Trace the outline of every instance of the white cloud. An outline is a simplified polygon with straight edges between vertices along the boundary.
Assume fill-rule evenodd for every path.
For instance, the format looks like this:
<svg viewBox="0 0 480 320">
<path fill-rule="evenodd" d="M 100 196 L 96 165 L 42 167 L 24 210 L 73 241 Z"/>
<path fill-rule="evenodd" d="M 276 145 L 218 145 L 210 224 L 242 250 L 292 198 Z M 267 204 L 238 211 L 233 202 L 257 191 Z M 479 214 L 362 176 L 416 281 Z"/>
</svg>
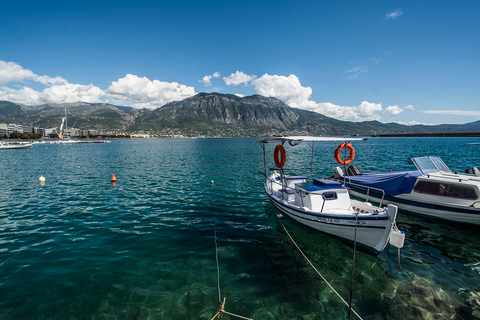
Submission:
<svg viewBox="0 0 480 320">
<path fill-rule="evenodd" d="M 223 78 L 226 84 L 229 85 L 237 85 L 242 84 L 242 83 L 246 85 L 250 82 L 254 80 L 256 77 L 255 75 L 248 75 L 243 72 L 237 71 L 236 72 L 231 74 L 230 76 L 226 77 Z"/>
<path fill-rule="evenodd" d="M 352 68 L 345 71 L 344 74 L 347 74 L 349 79 L 353 79 L 359 77 L 361 74 L 366 73 L 367 73 L 368 69 L 363 65 L 359 65 L 361 66 L 352 67 Z M 378 63 L 378 61 L 375 62 Z"/>
<path fill-rule="evenodd" d="M 473 111 L 455 110 L 426 110 L 421 112 L 428 114 L 442 114 L 451 115 L 468 116 L 472 116 L 479 117 L 480 115 L 480 111 Z"/>
<path fill-rule="evenodd" d="M 354 121 L 380 120 L 382 118 L 377 113 L 382 111 L 382 105 L 364 101 L 358 106 L 340 106 L 327 102 L 318 103 L 309 99 L 313 90 L 309 87 L 303 87 L 298 78 L 294 75 L 287 76 L 271 75 L 266 74 L 252 82 L 258 94 L 270 97 L 274 97 L 283 101 L 291 107 L 317 112 L 336 119 Z"/>
<path fill-rule="evenodd" d="M 413 120 L 413 121 L 406 122 L 400 121 L 396 121 L 393 123 L 397 123 L 399 124 L 411 126 L 416 125 L 435 125 L 433 124 L 421 123 L 417 121 Z"/>
<path fill-rule="evenodd" d="M 157 80 L 152 81 L 145 77 L 139 77 L 128 73 L 125 77 L 112 82 L 111 86 L 105 91 L 107 97 L 115 103 L 125 104 L 137 108 L 148 108 L 152 109 L 160 107 L 169 102 L 182 100 L 196 94 L 194 88 L 190 86 L 182 85 L 176 82 L 164 82 Z"/>
<path fill-rule="evenodd" d="M 59 84 L 65 84 L 68 82 L 66 80 L 60 77 L 56 77 L 52 78 L 47 76 L 40 76 L 34 73 L 30 69 L 25 69 L 17 63 L 13 62 L 6 62 L 0 60 L 0 84 L 6 84 L 12 82 L 20 82 L 28 80 L 41 83 L 46 85 Z"/>
<path fill-rule="evenodd" d="M 396 105 L 394 105 L 386 108 L 386 109 L 382 112 L 388 116 L 395 116 L 403 112 L 403 109 Z"/>
<path fill-rule="evenodd" d="M 397 9 L 393 11 L 386 14 L 385 19 L 390 19 L 394 20 L 399 17 L 399 16 L 404 13 L 399 9 Z"/>
<path fill-rule="evenodd" d="M 211 81 L 212 77 L 213 76 L 208 75 L 204 76 L 201 80 L 199 80 L 200 83 L 204 83 L 205 86 L 209 86 L 211 85 Z"/>
<path fill-rule="evenodd" d="M 258 94 L 269 97 L 274 97 L 283 101 L 292 107 L 298 108 L 299 107 L 307 102 L 312 93 L 312 89 L 309 87 L 303 87 L 296 75 L 282 76 L 266 74 L 252 82 Z"/>
<path fill-rule="evenodd" d="M 415 109 L 416 108 L 412 105 L 408 105 L 405 107 L 403 108 L 406 109 L 414 111 Z"/>
<path fill-rule="evenodd" d="M 96 102 L 101 102 L 100 97 L 103 96 L 103 90 L 97 87 L 92 84 L 88 85 L 71 84 L 67 83 L 68 84 L 54 85 L 45 89 L 42 91 L 37 91 L 31 88 L 25 86 L 20 89 L 16 89 L 8 88 L 4 86 L 0 87 L 0 100 L 5 100 L 30 105 L 37 105 L 47 103 L 52 103 L 75 102 L 80 101 L 93 103 Z"/>
<path fill-rule="evenodd" d="M 220 77 L 220 72 L 216 71 L 218 72 L 213 73 L 213 75 L 207 75 L 202 78 L 199 82 L 204 84 L 206 86 L 210 86 L 211 84 L 211 80 L 212 78 L 216 78 Z"/>
</svg>

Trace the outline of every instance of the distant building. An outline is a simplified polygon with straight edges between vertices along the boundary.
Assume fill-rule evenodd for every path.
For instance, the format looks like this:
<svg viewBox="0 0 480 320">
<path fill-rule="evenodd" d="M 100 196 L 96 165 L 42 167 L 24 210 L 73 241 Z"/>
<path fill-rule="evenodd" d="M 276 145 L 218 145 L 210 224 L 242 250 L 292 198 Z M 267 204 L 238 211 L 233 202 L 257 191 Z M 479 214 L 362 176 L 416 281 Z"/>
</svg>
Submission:
<svg viewBox="0 0 480 320">
<path fill-rule="evenodd" d="M 52 134 L 58 134 L 57 128 L 48 128 L 44 130 L 46 131 L 45 132 L 44 136 L 48 136 Z"/>
<path fill-rule="evenodd" d="M 7 136 L 8 134 L 7 124 L 5 123 L 0 123 L 0 136 Z"/>
<path fill-rule="evenodd" d="M 10 134 L 13 132 L 23 133 L 23 126 L 21 125 L 10 123 L 11 124 L 7 124 L 7 133 Z"/>
</svg>

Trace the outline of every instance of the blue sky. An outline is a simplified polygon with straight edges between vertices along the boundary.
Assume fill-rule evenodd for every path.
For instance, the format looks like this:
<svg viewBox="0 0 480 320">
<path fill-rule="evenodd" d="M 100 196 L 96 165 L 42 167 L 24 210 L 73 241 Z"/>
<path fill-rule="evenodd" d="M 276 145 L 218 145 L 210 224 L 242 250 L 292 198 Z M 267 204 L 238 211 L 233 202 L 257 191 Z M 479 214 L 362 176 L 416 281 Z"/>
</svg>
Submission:
<svg viewBox="0 0 480 320">
<path fill-rule="evenodd" d="M 56 102 L 105 102 L 142 108 L 157 108 L 171 101 L 181 100 L 200 92 L 217 92 L 244 95 L 260 94 L 279 98 L 290 106 L 318 112 L 337 119 L 353 121 L 375 120 L 408 124 L 466 123 L 480 120 L 480 1 L 342 1 L 181 1 L 16 1 L 2 2 L 0 13 L 0 99 L 31 105 Z"/>
</svg>

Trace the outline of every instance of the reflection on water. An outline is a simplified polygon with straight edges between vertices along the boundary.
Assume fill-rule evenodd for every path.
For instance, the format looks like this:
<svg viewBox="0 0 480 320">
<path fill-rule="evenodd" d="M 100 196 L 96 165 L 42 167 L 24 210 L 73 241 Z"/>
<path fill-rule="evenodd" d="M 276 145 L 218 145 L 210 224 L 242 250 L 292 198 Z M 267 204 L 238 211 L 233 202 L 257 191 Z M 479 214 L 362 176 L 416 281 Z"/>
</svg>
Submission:
<svg viewBox="0 0 480 320">
<path fill-rule="evenodd" d="M 356 252 L 353 287 L 351 282 L 353 249 L 335 238 L 321 234 L 288 219 L 278 221 L 277 212 L 267 200 L 262 188 L 263 154 L 253 138 L 241 139 L 117 140 L 107 144 L 52 145 L 2 153 L 0 163 L 2 191 L 0 199 L 0 319 L 212 319 L 218 310 L 219 294 L 226 299 L 225 309 L 235 314 L 256 319 L 346 319 L 349 314 L 348 308 L 308 264 L 286 235 L 282 223 L 307 257 L 345 300 L 349 301 L 351 287 L 353 307 L 364 319 L 480 319 L 478 291 L 480 282 L 480 237 L 475 228 L 400 214 L 397 223 L 406 233 L 406 243 L 400 253 L 393 247 L 377 256 Z M 409 169 L 408 157 L 421 155 L 418 145 L 441 156 L 454 170 L 480 165 L 479 151 L 462 145 L 468 139 L 456 138 L 381 138 L 354 144 L 358 155 L 355 160 L 362 171 Z M 328 143 L 318 153 L 315 176 L 328 176 L 335 165 L 333 154 L 336 145 Z M 287 165 L 293 172 L 307 174 L 309 147 L 300 146 L 287 154 Z M 118 179 L 114 185 L 110 180 L 113 173 Z M 44 184 L 37 182 L 40 176 L 47 178 Z M 218 247 L 218 270 L 216 262 L 216 243 Z"/>
</svg>

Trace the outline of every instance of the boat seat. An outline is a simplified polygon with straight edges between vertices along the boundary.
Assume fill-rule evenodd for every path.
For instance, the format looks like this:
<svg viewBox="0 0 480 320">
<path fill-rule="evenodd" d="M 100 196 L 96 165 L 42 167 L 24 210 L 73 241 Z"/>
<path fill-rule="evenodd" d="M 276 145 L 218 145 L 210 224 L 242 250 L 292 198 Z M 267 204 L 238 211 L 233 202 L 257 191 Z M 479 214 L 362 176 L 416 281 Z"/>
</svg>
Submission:
<svg viewBox="0 0 480 320">
<path fill-rule="evenodd" d="M 282 191 L 288 194 L 295 194 L 295 189 L 289 188 L 283 188 Z"/>
</svg>

